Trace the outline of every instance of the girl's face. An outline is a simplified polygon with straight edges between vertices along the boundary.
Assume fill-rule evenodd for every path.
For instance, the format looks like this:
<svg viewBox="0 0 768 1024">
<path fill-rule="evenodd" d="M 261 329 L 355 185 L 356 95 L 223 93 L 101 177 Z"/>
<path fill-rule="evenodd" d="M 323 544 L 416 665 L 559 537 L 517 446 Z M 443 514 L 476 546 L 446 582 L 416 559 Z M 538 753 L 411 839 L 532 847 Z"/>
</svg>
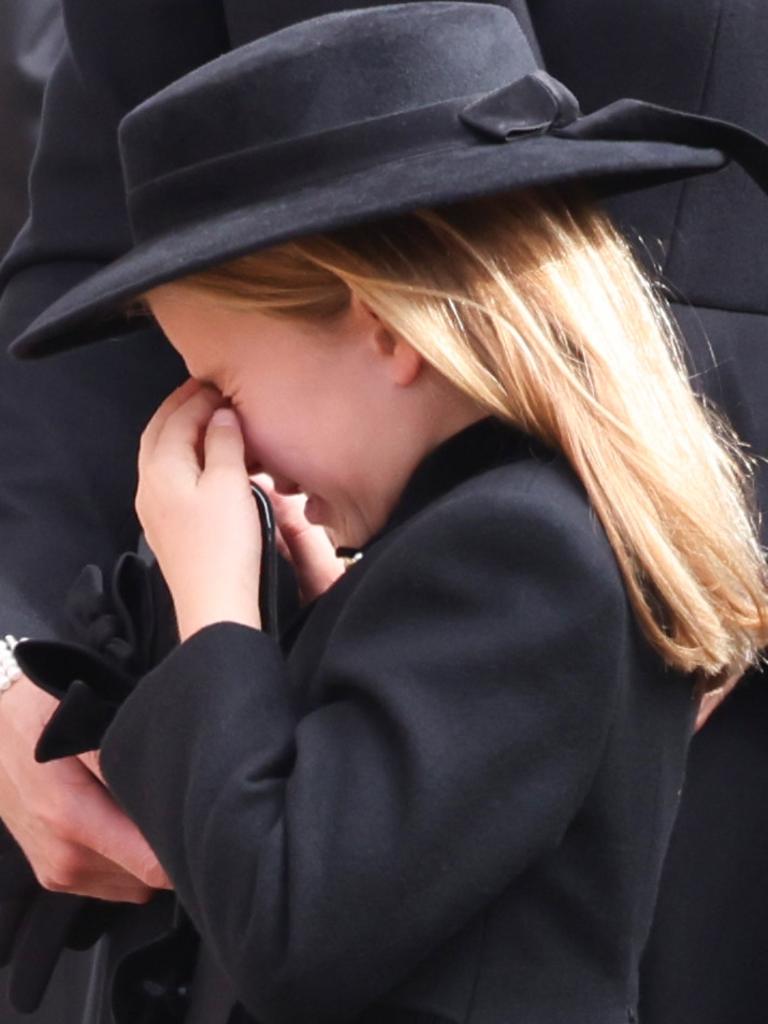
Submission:
<svg viewBox="0 0 768 1024">
<path fill-rule="evenodd" d="M 436 442 L 456 429 L 456 407 L 442 415 L 437 407 L 442 392 L 430 385 L 431 369 L 410 345 L 389 335 L 377 318 L 357 298 L 332 328 L 270 318 L 259 312 L 234 309 L 178 283 L 155 288 L 146 300 L 171 344 L 181 355 L 191 376 L 215 386 L 238 413 L 245 441 L 248 473 L 268 472 L 280 493 L 304 492 L 308 497 L 305 513 L 310 522 L 324 525 L 335 545 L 363 544 L 384 522 L 415 464 Z"/>
</svg>

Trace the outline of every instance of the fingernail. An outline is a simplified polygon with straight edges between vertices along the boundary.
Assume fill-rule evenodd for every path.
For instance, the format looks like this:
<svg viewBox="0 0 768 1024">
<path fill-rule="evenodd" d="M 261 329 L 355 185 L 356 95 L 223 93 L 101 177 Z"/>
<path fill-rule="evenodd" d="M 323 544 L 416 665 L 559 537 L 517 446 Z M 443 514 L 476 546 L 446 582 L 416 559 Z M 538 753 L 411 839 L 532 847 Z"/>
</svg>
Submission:
<svg viewBox="0 0 768 1024">
<path fill-rule="evenodd" d="M 237 418 L 233 410 L 227 407 L 222 407 L 215 410 L 211 418 L 211 423 L 217 425 L 232 426 L 237 425 Z"/>
</svg>

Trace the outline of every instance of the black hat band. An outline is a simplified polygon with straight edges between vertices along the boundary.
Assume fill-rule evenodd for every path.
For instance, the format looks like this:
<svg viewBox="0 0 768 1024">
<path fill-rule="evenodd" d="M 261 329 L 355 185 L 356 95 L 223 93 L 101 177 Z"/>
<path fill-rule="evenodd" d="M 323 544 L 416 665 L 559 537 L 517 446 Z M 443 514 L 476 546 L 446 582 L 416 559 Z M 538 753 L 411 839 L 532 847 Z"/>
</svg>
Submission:
<svg viewBox="0 0 768 1024">
<path fill-rule="evenodd" d="M 248 147 L 184 167 L 143 183 L 128 186 L 127 196 L 135 242 L 142 242 L 210 215 L 221 215 L 289 190 L 294 195 L 303 188 L 323 185 L 322 167 L 333 167 L 327 178 L 328 183 L 394 161 L 408 160 L 421 153 L 439 155 L 441 150 L 549 133 L 572 122 L 581 113 L 575 96 L 561 83 L 540 69 L 498 89 L 404 110 L 277 143 Z"/>
<path fill-rule="evenodd" d="M 742 127 L 726 122 L 633 99 L 622 99 L 582 116 L 576 96 L 559 81 L 540 69 L 499 88 L 368 119 L 281 142 L 244 148 L 184 167 L 148 181 L 129 186 L 127 196 L 135 242 L 146 241 L 211 216 L 221 216 L 277 195 L 295 196 L 304 188 L 320 187 L 388 163 L 407 161 L 423 153 L 439 159 L 441 152 L 544 135 L 590 141 L 631 140 L 659 141 L 722 150 L 727 158 L 734 157 L 764 191 L 768 192 L 768 162 L 765 141 Z M 331 169 L 325 178 L 321 170 L 327 164 Z"/>
</svg>

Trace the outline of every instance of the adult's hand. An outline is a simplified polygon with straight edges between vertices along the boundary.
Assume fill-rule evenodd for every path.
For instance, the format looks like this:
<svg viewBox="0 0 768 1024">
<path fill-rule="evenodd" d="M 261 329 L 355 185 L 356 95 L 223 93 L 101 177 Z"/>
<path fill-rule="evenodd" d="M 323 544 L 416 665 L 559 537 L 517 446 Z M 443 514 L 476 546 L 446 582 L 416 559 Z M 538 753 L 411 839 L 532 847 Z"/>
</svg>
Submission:
<svg viewBox="0 0 768 1024">
<path fill-rule="evenodd" d="M 0 816 L 28 859 L 39 883 L 46 889 L 121 902 L 146 904 L 155 890 L 172 886 L 148 844 L 132 821 L 122 811 L 97 776 L 97 764 L 71 757 L 40 764 L 34 760 L 33 752 L 38 736 L 58 703 L 23 675 L 0 698 Z"/>
</svg>

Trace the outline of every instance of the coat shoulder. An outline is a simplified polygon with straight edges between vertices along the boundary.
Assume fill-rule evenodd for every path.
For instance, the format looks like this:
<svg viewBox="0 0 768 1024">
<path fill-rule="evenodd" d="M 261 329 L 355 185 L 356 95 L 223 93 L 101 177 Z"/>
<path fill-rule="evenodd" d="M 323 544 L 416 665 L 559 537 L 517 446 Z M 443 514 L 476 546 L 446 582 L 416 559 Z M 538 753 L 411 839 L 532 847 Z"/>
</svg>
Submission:
<svg viewBox="0 0 768 1024">
<path fill-rule="evenodd" d="M 391 537 L 389 556 L 425 563 L 436 556 L 448 564 L 481 558 L 491 579 L 495 571 L 505 572 L 511 562 L 539 564 L 542 574 L 552 570 L 557 575 L 579 574 L 583 581 L 600 579 L 600 591 L 623 599 L 624 587 L 619 566 L 610 542 L 581 481 L 564 456 L 554 453 L 544 455 L 537 451 L 475 473 L 432 500 L 398 528 Z"/>
</svg>

